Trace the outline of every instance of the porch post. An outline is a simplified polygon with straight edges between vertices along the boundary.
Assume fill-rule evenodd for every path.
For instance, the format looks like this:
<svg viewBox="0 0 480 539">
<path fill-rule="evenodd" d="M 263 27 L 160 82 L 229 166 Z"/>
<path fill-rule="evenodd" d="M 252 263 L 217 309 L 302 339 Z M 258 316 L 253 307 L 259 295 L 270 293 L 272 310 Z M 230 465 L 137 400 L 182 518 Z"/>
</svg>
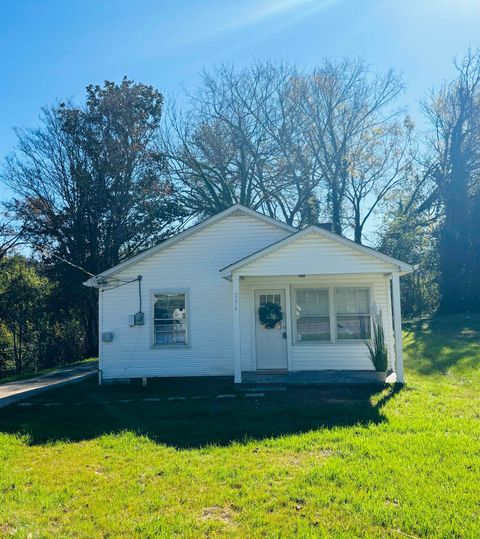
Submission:
<svg viewBox="0 0 480 539">
<path fill-rule="evenodd" d="M 395 361 L 396 379 L 398 383 L 404 383 L 403 361 L 402 340 L 402 330 L 401 313 L 399 272 L 392 272 L 392 291 L 393 313 L 394 334 L 395 348 Z"/>
<path fill-rule="evenodd" d="M 98 357 L 99 361 L 98 376 L 98 383 L 100 387 L 102 385 L 103 353 L 103 289 L 101 286 L 98 290 L 98 302 L 99 310 L 98 317 L 99 323 L 98 346 Z"/>
<path fill-rule="evenodd" d="M 241 367 L 240 342 L 240 305 L 239 282 L 239 275 L 234 273 L 232 276 L 232 294 L 233 316 L 233 334 L 234 356 L 234 383 L 238 384 L 242 382 Z"/>
</svg>

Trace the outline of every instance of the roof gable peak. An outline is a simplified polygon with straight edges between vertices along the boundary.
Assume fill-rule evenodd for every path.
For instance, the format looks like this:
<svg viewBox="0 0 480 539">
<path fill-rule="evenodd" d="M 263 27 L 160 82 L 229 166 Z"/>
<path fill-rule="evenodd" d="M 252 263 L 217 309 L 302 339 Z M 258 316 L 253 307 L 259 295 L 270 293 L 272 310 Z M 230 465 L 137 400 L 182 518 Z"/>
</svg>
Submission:
<svg viewBox="0 0 480 539">
<path fill-rule="evenodd" d="M 374 249 L 355 242 L 336 233 L 330 231 L 318 225 L 308 225 L 308 226 L 287 237 L 264 248 L 248 256 L 221 269 L 222 276 L 227 278 L 232 272 L 254 261 L 298 240 L 303 237 L 310 234 L 315 234 L 323 238 L 345 246 L 364 255 L 372 257 L 397 267 L 401 271 L 407 273 L 412 272 L 414 268 L 409 264 L 388 255 L 386 255 Z"/>
<path fill-rule="evenodd" d="M 239 203 L 237 203 L 216 214 L 209 217 L 195 224 L 179 233 L 148 249 L 98 274 L 98 276 L 106 277 L 124 269 L 167 248 L 200 231 L 211 225 L 221 221 L 226 218 L 237 215 L 244 215 L 261 220 L 271 225 L 275 226 L 293 234 L 298 231 L 297 229 L 283 222 L 252 209 Z M 95 286 L 96 278 L 92 278 L 83 283 L 87 286 Z"/>
</svg>

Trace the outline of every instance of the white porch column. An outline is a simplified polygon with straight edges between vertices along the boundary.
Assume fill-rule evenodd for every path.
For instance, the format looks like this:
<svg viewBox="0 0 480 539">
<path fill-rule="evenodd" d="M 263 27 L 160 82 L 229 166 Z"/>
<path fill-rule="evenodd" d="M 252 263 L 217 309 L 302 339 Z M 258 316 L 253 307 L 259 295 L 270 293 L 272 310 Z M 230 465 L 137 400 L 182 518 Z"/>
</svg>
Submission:
<svg viewBox="0 0 480 539">
<path fill-rule="evenodd" d="M 234 356 L 234 383 L 241 383 L 242 379 L 241 370 L 240 336 L 240 309 L 239 276 L 236 274 L 232 274 L 232 293 L 233 315 L 233 334 Z"/>
<path fill-rule="evenodd" d="M 98 383 L 101 387 L 102 383 L 103 356 L 103 289 L 101 286 L 98 290 L 99 320 L 98 348 L 98 357 L 99 361 L 98 376 Z"/>
<path fill-rule="evenodd" d="M 400 299 L 400 287 L 399 272 L 392 272 L 392 299 L 394 332 L 395 350 L 395 363 L 396 379 L 398 383 L 404 383 L 403 361 L 402 340 L 401 304 Z"/>
</svg>

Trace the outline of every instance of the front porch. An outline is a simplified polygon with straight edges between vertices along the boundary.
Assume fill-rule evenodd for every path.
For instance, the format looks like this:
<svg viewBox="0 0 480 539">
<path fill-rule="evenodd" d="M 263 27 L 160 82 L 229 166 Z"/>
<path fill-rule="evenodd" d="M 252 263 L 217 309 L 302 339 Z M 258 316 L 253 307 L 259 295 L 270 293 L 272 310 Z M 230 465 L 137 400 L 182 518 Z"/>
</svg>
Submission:
<svg viewBox="0 0 480 539">
<path fill-rule="evenodd" d="M 388 355 L 389 382 L 403 383 L 399 274 L 395 272 L 385 273 L 285 275 L 232 275 L 235 384 L 258 385 L 299 385 L 384 384 L 371 363 L 365 342 L 371 335 L 374 317 L 380 318 L 383 324 Z M 259 320 L 259 309 L 263 301 L 273 301 L 280 303 L 283 319 L 273 328 L 265 331 Z M 345 290 L 353 294 L 358 293 L 358 302 L 368 303 L 368 310 L 361 310 L 369 314 L 349 315 L 339 314 L 338 297 Z M 306 321 L 299 313 L 304 307 L 305 291 L 317 298 L 325 298 L 325 313 Z M 317 333 L 310 339 L 312 330 Z"/>
<path fill-rule="evenodd" d="M 378 377 L 376 371 L 366 370 L 324 370 L 322 371 L 303 371 L 276 373 L 264 373 L 257 371 L 246 371 L 242 372 L 242 384 L 249 386 L 278 386 L 313 385 L 374 384 L 391 384 L 396 382 L 396 375 L 393 371 L 389 373 L 385 382 Z"/>
<path fill-rule="evenodd" d="M 369 383 L 378 379 L 365 344 L 373 336 L 374 322 L 382 324 L 388 358 L 387 371 L 395 371 L 398 382 L 403 383 L 403 370 L 400 299 L 400 276 L 413 270 L 411 266 L 313 225 L 220 270 L 222 277 L 231 281 L 232 287 L 234 372 L 236 383 L 279 383 L 297 384 L 316 383 Z M 279 371 L 285 374 L 265 374 Z"/>
</svg>

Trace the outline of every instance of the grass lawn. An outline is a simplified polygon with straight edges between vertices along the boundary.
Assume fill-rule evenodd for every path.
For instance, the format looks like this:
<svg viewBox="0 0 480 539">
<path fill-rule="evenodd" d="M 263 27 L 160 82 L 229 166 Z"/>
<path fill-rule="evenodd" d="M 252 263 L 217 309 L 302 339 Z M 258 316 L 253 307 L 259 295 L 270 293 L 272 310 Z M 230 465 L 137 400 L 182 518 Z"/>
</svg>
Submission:
<svg viewBox="0 0 480 539">
<path fill-rule="evenodd" d="M 446 538 L 480 538 L 480 316 L 440 318 L 406 326 L 405 336 L 407 386 L 403 388 L 295 388 L 257 398 L 215 398 L 219 394 L 234 393 L 229 380 L 176 380 L 159 382 L 144 389 L 135 386 L 97 387 L 92 380 L 45 393 L 30 401 L 33 405 L 0 409 L 0 536 L 37 537 L 324 537 L 437 537 Z"/>
</svg>

